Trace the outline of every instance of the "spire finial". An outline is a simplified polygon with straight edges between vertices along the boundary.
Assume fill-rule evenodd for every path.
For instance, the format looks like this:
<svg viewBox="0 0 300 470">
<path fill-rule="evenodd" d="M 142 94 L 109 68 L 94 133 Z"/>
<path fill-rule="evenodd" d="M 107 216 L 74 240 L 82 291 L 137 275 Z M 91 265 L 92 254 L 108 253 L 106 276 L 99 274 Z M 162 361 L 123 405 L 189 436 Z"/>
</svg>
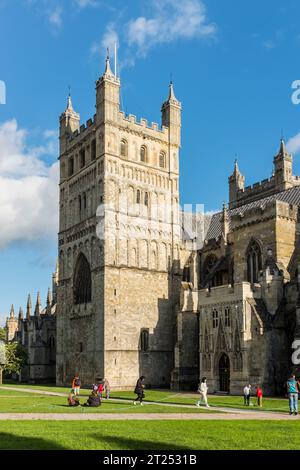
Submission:
<svg viewBox="0 0 300 470">
<path fill-rule="evenodd" d="M 40 298 L 40 293 L 38 290 L 36 303 L 35 310 L 35 316 L 39 316 L 40 314 L 41 301 Z"/>
<path fill-rule="evenodd" d="M 234 170 L 234 175 L 236 175 L 240 173 L 239 170 L 238 163 L 237 154 L 235 155 Z"/>
<path fill-rule="evenodd" d="M 73 111 L 73 108 L 71 96 L 71 88 L 69 85 L 68 90 L 69 90 L 68 97 L 67 106 L 67 110 Z"/>
<path fill-rule="evenodd" d="M 19 312 L 19 320 L 23 320 L 24 314 L 23 316 L 23 311 L 22 307 L 20 307 Z"/>
<path fill-rule="evenodd" d="M 109 48 L 107 48 L 106 64 L 105 69 L 104 75 L 109 76 L 114 76 L 114 75 L 111 69 L 110 62 Z"/>
<path fill-rule="evenodd" d="M 10 318 L 12 318 L 13 319 L 15 314 L 14 313 L 14 306 L 12 303 L 10 311 Z"/>
<path fill-rule="evenodd" d="M 51 309 L 52 301 L 52 297 L 50 288 L 48 288 L 47 298 L 47 302 L 46 311 L 47 315 L 51 315 Z"/>
<path fill-rule="evenodd" d="M 174 86 L 172 78 L 172 76 L 170 81 L 169 88 L 169 95 L 168 100 L 177 101 L 175 95 L 174 90 Z"/>
<path fill-rule="evenodd" d="M 30 319 L 31 315 L 31 310 L 32 306 L 31 301 L 31 296 L 30 294 L 28 295 L 27 308 L 26 315 L 27 319 Z"/>
</svg>

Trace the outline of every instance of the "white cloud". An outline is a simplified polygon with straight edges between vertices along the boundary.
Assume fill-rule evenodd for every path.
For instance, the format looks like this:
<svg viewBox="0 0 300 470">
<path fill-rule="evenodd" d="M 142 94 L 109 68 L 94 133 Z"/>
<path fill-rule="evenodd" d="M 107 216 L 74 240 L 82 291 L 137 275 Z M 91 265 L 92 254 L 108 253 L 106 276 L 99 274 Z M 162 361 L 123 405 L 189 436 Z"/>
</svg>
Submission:
<svg viewBox="0 0 300 470">
<path fill-rule="evenodd" d="M 62 26 L 62 9 L 60 6 L 56 6 L 54 10 L 50 11 L 49 14 L 48 18 L 51 25 L 58 29 Z"/>
<path fill-rule="evenodd" d="M 287 148 L 290 153 L 295 154 L 299 153 L 300 151 L 300 131 L 298 134 L 288 140 L 287 144 Z"/>
<path fill-rule="evenodd" d="M 80 8 L 84 8 L 88 6 L 96 6 L 97 4 L 96 0 L 75 0 L 75 4 Z"/>
<path fill-rule="evenodd" d="M 148 18 L 143 16 L 132 18 L 125 24 L 120 24 L 123 19 L 123 14 L 119 10 L 116 19 L 107 25 L 101 40 L 92 44 L 90 51 L 92 55 L 96 54 L 102 56 L 105 54 L 108 46 L 113 56 L 114 44 L 126 44 L 128 48 L 123 48 L 121 67 L 130 66 L 134 65 L 136 57 L 142 57 L 146 56 L 149 50 L 159 44 L 169 43 L 181 39 L 190 40 L 196 38 L 214 38 L 217 30 L 216 25 L 208 21 L 203 0 L 150 0 L 150 7 L 153 15 Z"/>
<path fill-rule="evenodd" d="M 216 26 L 208 21 L 204 4 L 202 0 L 152 0 L 153 8 L 153 15 L 150 19 L 143 16 L 130 20 L 127 25 L 126 38 L 129 46 L 137 48 L 137 53 L 142 56 L 146 55 L 149 49 L 158 44 L 167 43 L 180 39 L 205 38 L 211 38 L 215 36 L 216 32 Z"/>
<path fill-rule="evenodd" d="M 106 28 L 105 32 L 100 42 L 101 43 L 98 43 L 94 42 L 91 47 L 90 51 L 92 55 L 98 55 L 103 56 L 107 54 L 107 50 L 108 48 L 112 57 L 114 54 L 115 43 L 118 47 L 119 45 L 119 37 L 117 32 L 116 31 L 114 23 L 109 23 Z"/>
<path fill-rule="evenodd" d="M 29 148 L 26 141 L 28 134 L 26 130 L 18 128 L 16 120 L 11 120 L 0 125 L 0 218 L 1 222 L 0 241 L 0 249 L 15 241 L 26 240 L 31 241 L 55 238 L 58 227 L 58 187 L 59 167 L 57 162 L 48 167 L 40 157 L 54 151 L 55 147 L 53 143 L 54 133 L 47 130 L 44 134 L 44 143 L 41 147 Z"/>
</svg>

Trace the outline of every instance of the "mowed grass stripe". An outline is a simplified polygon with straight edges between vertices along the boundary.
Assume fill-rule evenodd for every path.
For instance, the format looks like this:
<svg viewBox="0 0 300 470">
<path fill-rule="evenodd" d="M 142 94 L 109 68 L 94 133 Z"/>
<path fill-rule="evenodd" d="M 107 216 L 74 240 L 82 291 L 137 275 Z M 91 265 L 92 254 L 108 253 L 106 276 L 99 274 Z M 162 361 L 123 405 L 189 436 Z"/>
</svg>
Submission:
<svg viewBox="0 0 300 470">
<path fill-rule="evenodd" d="M 65 449 L 78 450 L 167 450 L 244 450 L 294 450 L 300 448 L 300 422 L 234 421 L 218 421 L 200 422 L 191 420 L 187 422 L 161 421 L 150 422 L 116 421 L 87 422 L 64 421 L 58 422 L 44 421 L 0 422 L 0 449 L 23 450 L 61 450 Z"/>
</svg>

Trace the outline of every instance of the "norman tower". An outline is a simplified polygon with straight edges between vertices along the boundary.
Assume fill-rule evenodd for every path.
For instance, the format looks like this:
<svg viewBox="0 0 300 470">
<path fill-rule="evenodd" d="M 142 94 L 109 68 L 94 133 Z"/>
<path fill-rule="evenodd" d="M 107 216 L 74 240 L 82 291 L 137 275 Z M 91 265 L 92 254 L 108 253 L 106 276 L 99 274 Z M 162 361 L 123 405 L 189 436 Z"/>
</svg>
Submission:
<svg viewBox="0 0 300 470">
<path fill-rule="evenodd" d="M 80 126 L 80 117 L 74 112 L 70 96 L 67 108 L 60 118 L 60 185 L 59 278 L 57 324 L 57 384 L 69 383 L 75 373 L 79 374 L 85 384 L 107 377 L 113 387 L 132 387 L 139 375 L 144 375 L 148 384 L 159 386 L 169 386 L 174 365 L 175 307 L 180 290 L 179 258 L 180 254 L 179 195 L 179 161 L 181 114 L 181 106 L 175 96 L 172 82 L 167 100 L 162 107 L 162 128 L 153 122 L 150 126 L 144 118 L 138 122 L 134 115 L 126 116 L 120 109 L 120 80 L 112 73 L 108 57 L 105 72 L 96 84 L 96 115 L 84 125 Z"/>
</svg>

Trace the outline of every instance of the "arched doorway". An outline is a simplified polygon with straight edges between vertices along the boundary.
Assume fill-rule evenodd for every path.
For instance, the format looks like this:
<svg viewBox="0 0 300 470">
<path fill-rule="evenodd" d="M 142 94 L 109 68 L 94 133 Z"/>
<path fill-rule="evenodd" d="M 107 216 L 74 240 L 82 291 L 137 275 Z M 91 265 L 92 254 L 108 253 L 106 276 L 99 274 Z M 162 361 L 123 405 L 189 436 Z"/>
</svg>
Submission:
<svg viewBox="0 0 300 470">
<path fill-rule="evenodd" d="M 230 364 L 229 357 L 224 353 L 223 353 L 220 358 L 219 363 L 219 385 L 220 391 L 225 392 L 229 392 L 230 390 Z"/>
</svg>

